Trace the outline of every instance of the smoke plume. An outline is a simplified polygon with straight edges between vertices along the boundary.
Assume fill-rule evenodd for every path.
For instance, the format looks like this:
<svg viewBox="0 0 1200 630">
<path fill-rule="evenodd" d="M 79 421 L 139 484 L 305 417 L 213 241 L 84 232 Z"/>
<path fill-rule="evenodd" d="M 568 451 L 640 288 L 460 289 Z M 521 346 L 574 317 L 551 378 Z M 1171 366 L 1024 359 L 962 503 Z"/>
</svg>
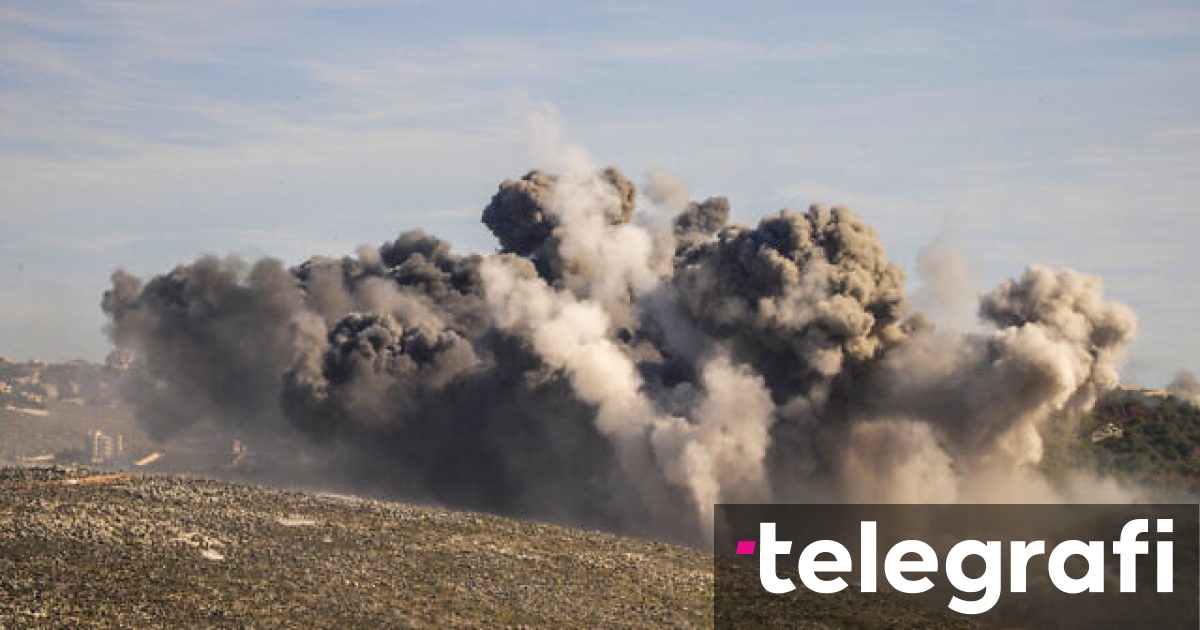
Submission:
<svg viewBox="0 0 1200 630">
<path fill-rule="evenodd" d="M 102 301 L 114 345 L 133 351 L 138 366 L 126 391 L 141 420 L 160 438 L 206 419 L 253 440 L 300 440 L 326 449 L 338 474 L 399 496 L 640 533 L 701 541 L 712 524 L 712 503 L 749 501 L 987 501 L 1060 493 L 1034 472 L 1046 437 L 1070 430 L 1104 390 L 1115 386 L 1120 351 L 1135 336 L 1136 318 L 1129 308 L 1105 300 L 1099 278 L 1035 266 L 981 296 L 975 333 L 946 333 L 906 304 L 904 271 L 888 260 L 875 230 L 847 207 L 784 209 L 750 226 L 729 223 L 730 203 L 722 197 L 691 201 L 681 181 L 655 172 L 644 198 L 668 219 L 637 217 L 638 189 L 615 168 L 555 175 L 538 171 L 502 183 L 481 216 L 500 244 L 496 255 L 458 255 L 445 242 L 417 230 L 341 259 L 316 257 L 290 269 L 272 258 L 253 262 L 205 257 L 144 282 L 118 270 Z M 927 257 L 924 272 L 937 275 L 938 258 Z"/>
<path fill-rule="evenodd" d="M 1193 405 L 1200 406 L 1200 382 L 1192 372 L 1184 370 L 1178 373 L 1169 384 L 1167 388 L 1168 393 L 1180 399 Z"/>
</svg>

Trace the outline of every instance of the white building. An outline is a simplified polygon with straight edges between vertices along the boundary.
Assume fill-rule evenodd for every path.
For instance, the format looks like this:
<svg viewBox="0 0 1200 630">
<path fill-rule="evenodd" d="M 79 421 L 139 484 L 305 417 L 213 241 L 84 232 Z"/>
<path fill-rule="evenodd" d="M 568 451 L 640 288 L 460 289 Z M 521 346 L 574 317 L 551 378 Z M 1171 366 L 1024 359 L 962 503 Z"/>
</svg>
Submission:
<svg viewBox="0 0 1200 630">
<path fill-rule="evenodd" d="M 98 430 L 94 430 L 90 436 L 90 460 L 92 464 L 102 464 L 113 463 L 121 459 L 123 455 L 123 435 L 109 436 Z"/>
</svg>

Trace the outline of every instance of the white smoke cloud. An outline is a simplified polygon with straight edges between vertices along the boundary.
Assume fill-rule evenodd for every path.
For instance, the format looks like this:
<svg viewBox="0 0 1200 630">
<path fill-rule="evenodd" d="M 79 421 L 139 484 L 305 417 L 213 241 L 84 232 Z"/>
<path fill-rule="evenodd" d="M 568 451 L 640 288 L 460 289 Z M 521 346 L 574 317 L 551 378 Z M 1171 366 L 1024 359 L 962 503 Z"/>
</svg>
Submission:
<svg viewBox="0 0 1200 630">
<path fill-rule="evenodd" d="M 1167 387 L 1167 391 L 1172 395 L 1194 405 L 1200 406 L 1200 382 L 1191 372 L 1185 371 L 1181 371 L 1174 378 Z"/>
</svg>

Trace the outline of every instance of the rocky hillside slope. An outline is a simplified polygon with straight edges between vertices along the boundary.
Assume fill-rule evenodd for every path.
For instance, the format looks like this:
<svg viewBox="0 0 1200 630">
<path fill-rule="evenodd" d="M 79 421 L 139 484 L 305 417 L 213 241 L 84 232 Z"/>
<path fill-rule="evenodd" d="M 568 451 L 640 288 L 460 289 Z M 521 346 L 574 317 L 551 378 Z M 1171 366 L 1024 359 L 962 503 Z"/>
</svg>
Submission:
<svg viewBox="0 0 1200 630">
<path fill-rule="evenodd" d="M 64 468 L 0 468 L 0 628 L 57 627 L 589 627 L 705 627 L 713 625 L 711 556 L 701 550 L 531 522 L 342 496 L 287 492 L 180 477 L 123 475 Z M 901 627 L 958 625 L 953 619 L 903 601 L 865 600 L 857 593 L 780 601 L 797 627 Z"/>
</svg>

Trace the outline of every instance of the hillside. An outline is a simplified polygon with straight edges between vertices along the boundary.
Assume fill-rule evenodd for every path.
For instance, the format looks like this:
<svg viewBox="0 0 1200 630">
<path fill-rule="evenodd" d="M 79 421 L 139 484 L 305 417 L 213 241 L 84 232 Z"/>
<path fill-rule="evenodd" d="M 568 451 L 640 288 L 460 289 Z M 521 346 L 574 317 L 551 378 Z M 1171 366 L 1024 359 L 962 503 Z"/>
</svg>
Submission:
<svg viewBox="0 0 1200 630">
<path fill-rule="evenodd" d="M 95 475 L 77 469 L 22 469 L 0 470 L 0 627 L 294 627 L 501 626 L 568 627 L 706 627 L 712 625 L 712 556 L 697 549 L 498 517 L 339 496 L 276 491 L 179 477 Z M 844 593 L 834 596 L 798 596 L 779 600 L 779 613 L 799 627 L 958 627 L 960 620 L 904 600 Z"/>
<path fill-rule="evenodd" d="M 128 408 L 49 398 L 35 415 L 21 409 L 0 409 L 0 465 L 52 455 L 56 462 L 90 462 L 93 430 L 123 438 L 124 455 L 101 463 L 116 474 L 91 473 L 79 468 L 0 468 L 0 628 L 194 626 L 316 627 L 447 626 L 705 627 L 713 625 L 712 557 L 697 549 L 484 515 L 332 495 L 286 492 L 182 477 L 126 474 L 136 459 L 152 452 L 166 453 L 159 463 L 167 469 L 238 478 L 240 470 L 230 467 L 229 441 L 219 435 L 185 434 L 161 445 L 141 431 Z M 1160 392 L 1126 389 L 1109 393 L 1073 435 L 1048 442 L 1044 468 L 1052 474 L 1081 468 L 1129 479 L 1190 501 L 1200 493 L 1200 408 Z M 969 622 L 906 600 L 846 592 L 827 597 L 798 593 L 774 602 L 758 621 L 765 627 L 782 618 L 799 627 L 961 627 Z"/>
<path fill-rule="evenodd" d="M 710 561 L 701 551 L 478 515 L 339 497 L 282 492 L 174 477 L 92 477 L 93 482 L 67 484 L 62 472 L 9 471 L 0 485 L 0 626 L 24 627 L 41 623 L 54 626 L 117 625 L 124 627 L 218 625 L 294 626 L 313 619 L 329 627 L 376 627 L 409 623 L 470 624 L 609 625 L 621 620 L 640 619 L 648 626 L 703 626 L 710 618 Z"/>
<path fill-rule="evenodd" d="M 1112 391 L 1100 401 L 1090 417 L 1081 425 L 1079 434 L 1071 439 L 1048 443 L 1045 465 L 1050 472 L 1083 468 L 1106 475 L 1132 480 L 1171 496 L 1192 500 L 1200 494 L 1200 407 L 1155 390 L 1125 390 Z"/>
</svg>

